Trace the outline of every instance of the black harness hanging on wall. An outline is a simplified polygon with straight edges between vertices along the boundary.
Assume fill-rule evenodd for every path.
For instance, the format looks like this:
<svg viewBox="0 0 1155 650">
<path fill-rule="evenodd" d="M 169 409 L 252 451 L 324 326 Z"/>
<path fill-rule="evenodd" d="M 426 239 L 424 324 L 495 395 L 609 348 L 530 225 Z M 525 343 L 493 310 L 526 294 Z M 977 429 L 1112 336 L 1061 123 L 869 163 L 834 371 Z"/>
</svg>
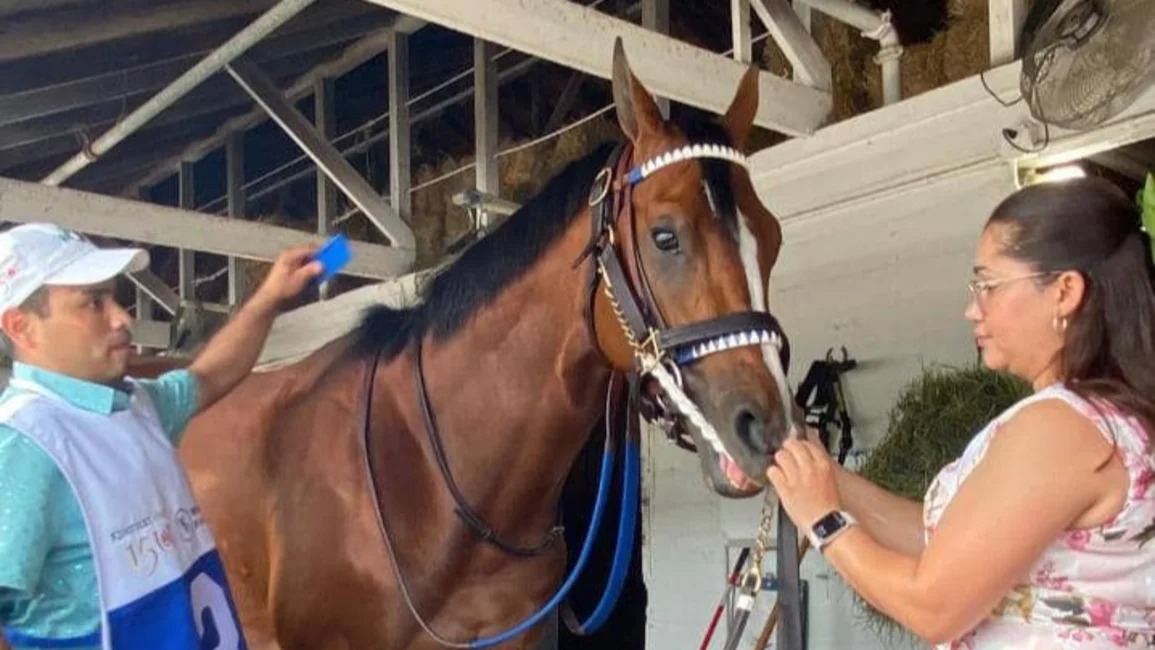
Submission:
<svg viewBox="0 0 1155 650">
<path fill-rule="evenodd" d="M 840 380 L 842 374 L 856 367 L 857 361 L 849 357 L 847 350 L 843 345 L 841 361 L 834 359 L 833 348 L 828 349 L 825 359 L 814 361 L 797 389 L 795 399 L 797 406 L 804 411 L 806 424 L 816 429 L 825 448 L 830 449 L 833 428 L 840 431 L 837 462 L 842 465 L 853 446 L 852 421 L 847 411 L 845 397 Z"/>
</svg>

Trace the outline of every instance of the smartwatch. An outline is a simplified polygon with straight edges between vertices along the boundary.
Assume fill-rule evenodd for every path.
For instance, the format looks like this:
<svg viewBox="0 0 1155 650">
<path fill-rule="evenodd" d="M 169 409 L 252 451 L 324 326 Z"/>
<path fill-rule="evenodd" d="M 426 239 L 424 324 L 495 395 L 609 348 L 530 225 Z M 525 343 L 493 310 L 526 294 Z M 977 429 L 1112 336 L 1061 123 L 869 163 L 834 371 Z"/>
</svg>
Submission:
<svg viewBox="0 0 1155 650">
<path fill-rule="evenodd" d="M 821 551 L 839 535 L 852 525 L 857 523 L 856 519 L 848 512 L 840 510 L 833 510 L 813 524 L 810 534 L 811 545 L 817 550 Z"/>
</svg>

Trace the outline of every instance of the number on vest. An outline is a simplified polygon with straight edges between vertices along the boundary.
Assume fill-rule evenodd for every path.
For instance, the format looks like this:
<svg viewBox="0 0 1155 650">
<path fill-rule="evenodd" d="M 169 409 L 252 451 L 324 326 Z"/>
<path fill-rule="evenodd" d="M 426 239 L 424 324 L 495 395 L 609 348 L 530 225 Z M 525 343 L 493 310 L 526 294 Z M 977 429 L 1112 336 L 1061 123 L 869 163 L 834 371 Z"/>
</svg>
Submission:
<svg viewBox="0 0 1155 650">
<path fill-rule="evenodd" d="M 225 591 L 207 573 L 201 573 L 191 582 L 191 600 L 195 614 L 197 633 L 203 643 L 205 639 L 206 629 L 204 618 L 206 612 L 216 629 L 219 640 L 217 645 L 210 650 L 240 650 L 240 635 L 231 612 Z"/>
</svg>

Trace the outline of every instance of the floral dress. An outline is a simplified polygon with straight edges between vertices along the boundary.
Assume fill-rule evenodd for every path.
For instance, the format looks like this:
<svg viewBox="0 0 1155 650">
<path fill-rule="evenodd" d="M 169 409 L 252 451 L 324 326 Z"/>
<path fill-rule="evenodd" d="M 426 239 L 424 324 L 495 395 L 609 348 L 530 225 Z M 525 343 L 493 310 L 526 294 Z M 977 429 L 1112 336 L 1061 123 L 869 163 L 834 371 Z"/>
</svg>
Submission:
<svg viewBox="0 0 1155 650">
<path fill-rule="evenodd" d="M 1015 404 L 984 428 L 968 445 L 961 457 L 944 468 L 929 486 L 924 504 L 924 522 L 928 541 L 953 495 L 984 455 L 991 440 L 1010 417 L 1027 404 L 1046 399 L 1062 399 L 1095 423 L 1108 439 L 1114 438 L 1131 482 L 1123 509 L 1113 520 L 1093 529 L 1070 529 L 1045 550 L 1022 583 L 1012 589 L 986 620 L 958 640 L 937 646 L 941 650 L 1022 650 L 1047 648 L 1088 650 L 1155 647 L 1155 543 L 1149 543 L 1155 535 L 1155 462 L 1147 448 L 1147 433 L 1138 421 L 1109 404 L 1096 400 L 1096 408 L 1062 385 L 1052 385 Z"/>
</svg>

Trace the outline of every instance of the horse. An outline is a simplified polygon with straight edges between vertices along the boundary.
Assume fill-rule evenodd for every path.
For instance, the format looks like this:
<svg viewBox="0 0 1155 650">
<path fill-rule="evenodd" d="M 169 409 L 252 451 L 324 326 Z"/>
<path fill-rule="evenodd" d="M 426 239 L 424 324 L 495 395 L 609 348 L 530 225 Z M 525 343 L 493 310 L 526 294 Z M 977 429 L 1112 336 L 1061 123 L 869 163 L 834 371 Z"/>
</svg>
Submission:
<svg viewBox="0 0 1155 650">
<path fill-rule="evenodd" d="M 785 379 L 790 344 L 767 306 L 770 275 L 781 246 L 781 226 L 755 194 L 743 151 L 758 104 L 757 69 L 746 71 L 725 114 L 716 119 L 664 120 L 651 94 L 632 72 L 620 39 L 615 40 L 612 64 L 613 103 L 624 140 L 604 144 L 561 171 L 504 223 L 464 251 L 429 282 L 420 303 L 407 309 L 371 306 L 352 330 L 291 365 L 251 376 L 192 420 L 179 449 L 200 505 L 199 515 L 217 539 L 248 647 L 264 650 L 418 649 L 442 647 L 481 647 L 539 611 L 562 579 L 567 559 L 556 510 L 568 471 L 599 420 L 620 403 L 663 426 L 674 440 L 697 453 L 706 487 L 727 498 L 748 498 L 765 491 L 768 459 L 790 433 L 792 404 Z M 535 647 L 544 626 L 533 625 L 492 645 L 510 649 Z"/>
</svg>

